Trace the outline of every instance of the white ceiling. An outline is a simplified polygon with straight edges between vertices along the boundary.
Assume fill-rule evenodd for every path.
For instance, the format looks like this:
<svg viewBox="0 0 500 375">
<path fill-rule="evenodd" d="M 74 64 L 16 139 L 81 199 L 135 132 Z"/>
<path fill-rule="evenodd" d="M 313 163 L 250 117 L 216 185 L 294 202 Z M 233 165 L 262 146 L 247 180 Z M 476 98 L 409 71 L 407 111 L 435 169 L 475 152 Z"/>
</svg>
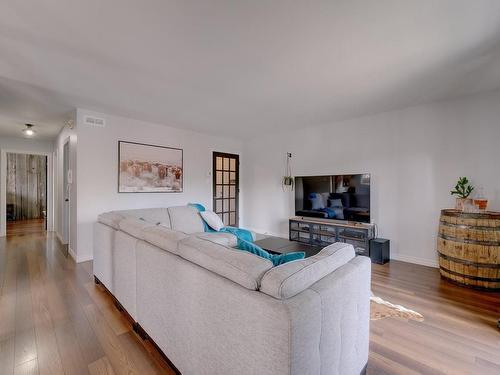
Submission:
<svg viewBox="0 0 500 375">
<path fill-rule="evenodd" d="M 173 126 L 243 138 L 266 131 L 298 128 L 488 90 L 500 89 L 500 0 L 407 0 L 347 1 L 177 0 L 45 0 L 31 1 L 3 0 L 0 5 L 0 133 L 9 127 L 29 121 L 47 129 L 47 136 L 53 136 L 64 121 L 66 113 L 77 106 L 162 123 Z"/>
</svg>

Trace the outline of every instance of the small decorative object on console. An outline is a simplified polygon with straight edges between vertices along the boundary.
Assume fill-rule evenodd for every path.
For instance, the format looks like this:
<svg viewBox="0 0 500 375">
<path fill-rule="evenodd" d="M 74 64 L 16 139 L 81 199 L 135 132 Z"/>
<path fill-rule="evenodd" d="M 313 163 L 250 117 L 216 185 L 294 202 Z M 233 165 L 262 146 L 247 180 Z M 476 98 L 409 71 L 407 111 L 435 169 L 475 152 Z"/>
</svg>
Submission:
<svg viewBox="0 0 500 375">
<path fill-rule="evenodd" d="M 478 191 L 478 195 L 475 199 L 474 197 L 474 204 L 479 211 L 481 212 L 485 212 L 487 208 L 488 202 L 488 198 L 487 200 L 484 196 L 484 192 L 483 188 L 479 188 Z"/>
<path fill-rule="evenodd" d="M 463 211 L 467 206 L 467 204 L 472 204 L 472 199 L 468 198 L 474 189 L 474 186 L 470 185 L 467 177 L 460 177 L 457 182 L 455 187 L 450 193 L 457 196 L 456 200 L 456 204 L 455 209 Z"/>
</svg>

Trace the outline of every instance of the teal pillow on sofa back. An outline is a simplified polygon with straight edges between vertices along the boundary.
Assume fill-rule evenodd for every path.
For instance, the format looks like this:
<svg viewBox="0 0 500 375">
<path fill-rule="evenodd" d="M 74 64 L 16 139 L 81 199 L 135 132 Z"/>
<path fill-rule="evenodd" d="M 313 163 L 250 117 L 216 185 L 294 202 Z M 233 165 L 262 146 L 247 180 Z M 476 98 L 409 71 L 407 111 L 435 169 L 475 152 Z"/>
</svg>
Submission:
<svg viewBox="0 0 500 375">
<path fill-rule="evenodd" d="M 302 252 L 294 252 L 282 254 L 271 254 L 252 242 L 253 238 L 251 232 L 242 228 L 224 227 L 221 232 L 231 233 L 237 237 L 237 244 L 236 248 L 240 250 L 246 251 L 269 260 L 273 263 L 273 266 L 277 266 L 294 260 L 304 259 L 306 253 Z M 190 203 L 187 205 L 194 207 L 200 212 L 205 211 L 205 207 L 198 203 Z M 202 219 L 204 224 L 205 232 L 214 232 L 214 230 L 208 226 L 206 222 Z"/>
</svg>

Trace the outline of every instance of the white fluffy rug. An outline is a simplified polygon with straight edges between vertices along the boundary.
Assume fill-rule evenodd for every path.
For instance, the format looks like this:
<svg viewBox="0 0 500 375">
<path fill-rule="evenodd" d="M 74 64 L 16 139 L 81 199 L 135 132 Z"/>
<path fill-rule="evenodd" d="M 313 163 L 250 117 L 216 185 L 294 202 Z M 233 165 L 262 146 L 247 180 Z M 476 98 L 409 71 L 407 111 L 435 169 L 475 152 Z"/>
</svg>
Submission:
<svg viewBox="0 0 500 375">
<path fill-rule="evenodd" d="M 389 317 L 394 317 L 407 320 L 413 320 L 421 322 L 425 319 L 421 314 L 415 311 L 408 309 L 403 306 L 399 305 L 395 305 L 376 296 L 372 294 L 370 300 L 371 304 L 370 309 L 370 320 L 378 320 L 383 319 Z"/>
</svg>

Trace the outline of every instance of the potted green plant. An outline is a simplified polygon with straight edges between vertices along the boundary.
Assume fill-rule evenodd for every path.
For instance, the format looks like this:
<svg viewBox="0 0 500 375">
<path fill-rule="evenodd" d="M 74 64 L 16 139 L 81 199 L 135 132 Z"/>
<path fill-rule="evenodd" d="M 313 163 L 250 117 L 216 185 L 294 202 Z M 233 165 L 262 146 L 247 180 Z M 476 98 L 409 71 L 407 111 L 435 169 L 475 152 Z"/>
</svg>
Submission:
<svg viewBox="0 0 500 375">
<path fill-rule="evenodd" d="M 294 180 L 292 176 L 284 176 L 282 179 L 282 184 L 284 188 L 288 187 L 289 189 L 293 190 L 294 184 Z"/>
<path fill-rule="evenodd" d="M 467 177 L 460 177 L 457 182 L 455 188 L 451 191 L 451 195 L 457 196 L 456 200 L 455 209 L 463 211 L 465 206 L 469 204 L 472 205 L 472 200 L 469 196 L 475 188 L 469 184 L 469 181 Z"/>
<path fill-rule="evenodd" d="M 292 191 L 294 187 L 294 178 L 292 177 L 291 166 L 291 159 L 292 155 L 291 153 L 287 153 L 286 155 L 285 174 L 282 178 L 282 189 L 285 191 L 289 190 Z"/>
</svg>

